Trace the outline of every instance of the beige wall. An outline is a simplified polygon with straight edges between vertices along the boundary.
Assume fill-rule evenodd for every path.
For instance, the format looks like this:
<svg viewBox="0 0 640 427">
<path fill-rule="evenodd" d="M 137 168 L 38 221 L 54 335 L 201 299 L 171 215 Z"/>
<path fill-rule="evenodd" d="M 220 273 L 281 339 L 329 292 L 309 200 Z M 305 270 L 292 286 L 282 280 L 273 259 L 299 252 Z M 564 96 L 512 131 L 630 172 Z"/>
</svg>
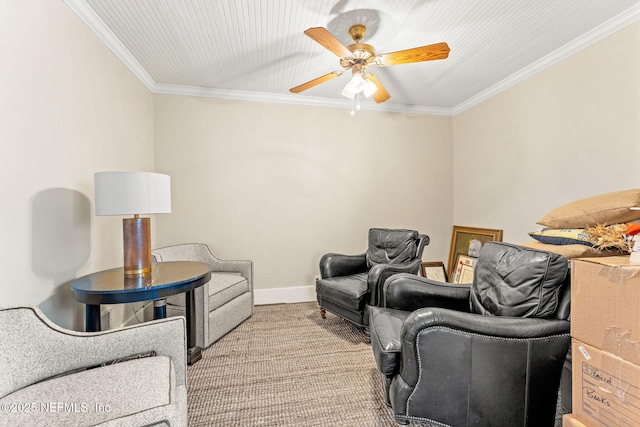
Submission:
<svg viewBox="0 0 640 427">
<path fill-rule="evenodd" d="M 640 23 L 635 23 L 523 82 L 454 117 L 454 195 L 455 204 L 453 220 L 454 224 L 504 229 L 504 240 L 519 243 L 531 240 L 527 233 L 537 228 L 536 221 L 551 209 L 577 199 L 611 191 L 640 187 L 640 27 Z"/>
<path fill-rule="evenodd" d="M 452 184 L 451 118 L 360 111 L 354 118 L 341 109 L 226 101 L 217 99 L 155 95 L 155 170 L 172 175 L 173 212 L 157 218 L 158 245 L 205 241 L 223 259 L 253 259 L 256 289 L 312 287 L 321 255 L 326 252 L 361 253 L 366 249 L 367 229 L 375 226 L 413 228 L 430 235 L 434 243 L 425 251 L 425 259 L 439 260 L 446 256 L 450 235 L 452 211 Z M 295 299 L 294 294 L 310 289 L 287 289 L 285 297 Z M 277 295 L 258 292 L 257 301 Z"/>
<path fill-rule="evenodd" d="M 640 26 L 639 22 L 591 47 L 453 118 L 364 111 L 351 118 L 346 110 L 157 95 L 153 97 L 61 0 L 23 0 L 0 3 L 0 126 L 3 233 L 0 256 L 3 289 L 0 305 L 40 305 L 57 323 L 71 327 L 81 319 L 81 306 L 74 304 L 66 282 L 81 275 L 122 264 L 121 218 L 93 216 L 93 172 L 108 170 L 155 170 L 172 175 L 173 214 L 156 216 L 156 246 L 192 241 L 208 242 L 220 257 L 254 259 L 256 286 L 261 299 L 309 297 L 319 257 L 327 251 L 358 253 L 365 249 L 367 228 L 377 226 L 417 228 L 433 237 L 424 260 L 446 260 L 452 224 L 504 228 L 506 241 L 523 242 L 539 217 L 556 205 L 598 193 L 640 186 L 637 161 L 640 156 Z"/>
<path fill-rule="evenodd" d="M 2 234 L 0 246 L 0 270 L 2 274 L 0 306 L 21 305 L 38 305 L 59 324 L 70 327 L 82 319 L 82 305 L 73 303 L 70 290 L 64 283 L 78 276 L 122 263 L 121 220 L 116 217 L 94 217 L 93 212 L 93 172 L 105 170 L 153 170 L 153 96 L 61 0 L 0 1 L 0 143 L 2 147 L 0 174 L 3 207 L 0 211 Z"/>
</svg>

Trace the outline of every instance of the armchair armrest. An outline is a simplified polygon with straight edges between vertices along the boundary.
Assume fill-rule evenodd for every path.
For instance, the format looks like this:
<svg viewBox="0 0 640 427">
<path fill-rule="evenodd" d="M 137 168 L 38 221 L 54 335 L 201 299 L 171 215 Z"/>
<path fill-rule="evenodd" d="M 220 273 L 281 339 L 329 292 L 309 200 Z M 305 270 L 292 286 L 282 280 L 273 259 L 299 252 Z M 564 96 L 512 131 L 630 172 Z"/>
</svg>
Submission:
<svg viewBox="0 0 640 427">
<path fill-rule="evenodd" d="M 430 237 L 428 235 L 424 234 L 420 234 L 419 237 L 418 248 L 417 252 L 416 257 L 421 259 L 425 247 L 429 245 L 430 241 Z"/>
<path fill-rule="evenodd" d="M 401 354 L 415 355 L 421 352 L 427 346 L 434 349 L 433 357 L 447 358 L 446 350 L 442 354 L 438 348 L 450 349 L 454 346 L 476 346 L 486 352 L 488 347 L 482 344 L 482 336 L 494 343 L 501 343 L 491 351 L 501 353 L 523 341 L 534 342 L 544 347 L 546 352 L 552 356 L 555 352 L 561 366 L 570 342 L 570 321 L 549 318 L 521 318 L 490 316 L 458 312 L 454 310 L 435 308 L 423 308 L 410 314 L 403 323 L 401 331 Z M 407 383 L 414 385 L 418 382 L 419 369 L 417 365 L 419 362 L 415 356 L 403 357 L 402 376 Z M 420 339 L 430 339 L 429 344 L 420 344 Z M 501 357 L 492 358 L 494 363 L 500 363 Z M 532 357 L 537 357 L 535 350 Z"/>
<path fill-rule="evenodd" d="M 187 260 L 207 263 L 211 267 L 212 272 L 231 273 L 239 274 L 247 279 L 250 289 L 253 289 L 252 275 L 253 271 L 253 262 L 248 260 L 225 260 L 218 257 L 212 252 L 208 245 L 201 243 L 185 243 L 156 249 L 152 251 L 152 255 L 158 262 L 171 261 L 183 261 Z"/>
<path fill-rule="evenodd" d="M 248 282 L 250 291 L 253 289 L 252 276 L 253 265 L 252 261 L 246 260 L 224 260 L 219 258 L 212 254 L 212 257 L 206 262 L 212 267 L 212 272 L 231 273 L 237 273 L 246 278 Z"/>
<path fill-rule="evenodd" d="M 467 284 L 453 284 L 431 280 L 414 274 L 399 274 L 391 277 L 385 281 L 383 288 L 381 305 L 384 307 L 408 311 L 412 311 L 426 307 L 437 307 L 450 309 L 465 312 L 470 312 L 469 298 L 471 285 Z"/>
<path fill-rule="evenodd" d="M 323 255 L 319 264 L 321 276 L 322 278 L 326 278 L 351 275 L 366 272 L 367 270 L 366 257 L 366 253 L 355 255 L 348 255 L 333 253 L 328 253 Z"/>
<path fill-rule="evenodd" d="M 373 266 L 368 273 L 368 288 L 370 292 L 370 300 L 369 304 L 376 306 L 382 302 L 382 298 L 383 286 L 386 280 L 395 275 L 403 273 L 408 276 L 416 277 L 422 260 L 417 258 L 409 262 L 397 264 L 378 264 Z"/>
<path fill-rule="evenodd" d="M 52 322 L 37 308 L 19 307 L 0 311 L 0 373 L 9 380 L 0 386 L 0 397 L 18 389 L 53 376 L 76 370 L 95 366 L 130 356 L 150 352 L 170 357 L 175 367 L 177 385 L 186 385 L 186 320 L 182 317 L 174 317 L 152 321 L 118 329 L 92 333 L 72 331 L 60 327 Z"/>
<path fill-rule="evenodd" d="M 404 322 L 401 334 L 404 340 L 414 340 L 418 333 L 425 329 L 435 327 L 444 327 L 475 334 L 504 338 L 521 339 L 531 339 L 563 334 L 568 334 L 570 330 L 570 322 L 553 318 L 522 318 L 480 315 L 473 313 L 466 313 L 448 309 L 428 307 L 414 311 Z"/>
</svg>

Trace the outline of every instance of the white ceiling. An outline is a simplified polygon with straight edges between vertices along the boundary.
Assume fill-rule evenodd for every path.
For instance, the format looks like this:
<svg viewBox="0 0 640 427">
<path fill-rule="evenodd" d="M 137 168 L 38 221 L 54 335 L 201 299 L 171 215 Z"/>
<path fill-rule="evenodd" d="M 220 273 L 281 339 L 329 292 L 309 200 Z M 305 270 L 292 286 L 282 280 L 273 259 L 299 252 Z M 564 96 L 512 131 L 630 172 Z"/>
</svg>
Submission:
<svg viewBox="0 0 640 427">
<path fill-rule="evenodd" d="M 302 33 L 309 27 L 325 27 L 345 45 L 352 44 L 347 28 L 358 22 L 368 27 L 363 42 L 374 46 L 378 54 L 446 41 L 451 49 L 448 59 L 380 68 L 374 71 L 392 98 L 381 105 L 369 100 L 363 102 L 363 109 L 440 114 L 454 114 L 467 108 L 622 28 L 640 18 L 640 0 L 306 0 L 64 0 L 141 80 L 152 92 L 288 103 L 351 107 L 353 102 L 339 95 L 350 77 L 348 73 L 299 94 L 290 93 L 289 88 L 341 68 L 335 55 Z"/>
</svg>

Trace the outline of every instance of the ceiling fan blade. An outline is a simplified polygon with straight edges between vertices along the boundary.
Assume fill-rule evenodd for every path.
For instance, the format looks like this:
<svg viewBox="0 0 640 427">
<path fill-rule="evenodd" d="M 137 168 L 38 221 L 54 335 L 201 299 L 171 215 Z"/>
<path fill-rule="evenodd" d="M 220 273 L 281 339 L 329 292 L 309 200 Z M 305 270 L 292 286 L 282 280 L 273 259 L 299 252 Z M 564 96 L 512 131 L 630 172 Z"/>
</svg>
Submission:
<svg viewBox="0 0 640 427">
<path fill-rule="evenodd" d="M 343 73 L 343 69 L 339 71 L 334 71 L 322 76 L 312 80 L 290 89 L 290 92 L 294 93 L 298 93 L 311 88 L 322 83 L 332 79 L 339 76 Z"/>
<path fill-rule="evenodd" d="M 349 57 L 353 54 L 341 43 L 326 29 L 322 27 L 315 27 L 307 29 L 307 30 L 303 33 L 332 52 L 336 55 L 340 57 Z"/>
<path fill-rule="evenodd" d="M 375 102 L 378 103 L 384 102 L 390 99 L 390 95 L 383 86 L 376 76 L 371 73 L 367 73 L 368 79 L 374 83 L 378 89 L 372 96 Z"/>
<path fill-rule="evenodd" d="M 449 46 L 444 42 L 435 44 L 384 54 L 376 56 L 375 64 L 379 66 L 388 66 L 418 62 L 433 60 L 443 59 L 447 58 L 450 51 Z"/>
</svg>

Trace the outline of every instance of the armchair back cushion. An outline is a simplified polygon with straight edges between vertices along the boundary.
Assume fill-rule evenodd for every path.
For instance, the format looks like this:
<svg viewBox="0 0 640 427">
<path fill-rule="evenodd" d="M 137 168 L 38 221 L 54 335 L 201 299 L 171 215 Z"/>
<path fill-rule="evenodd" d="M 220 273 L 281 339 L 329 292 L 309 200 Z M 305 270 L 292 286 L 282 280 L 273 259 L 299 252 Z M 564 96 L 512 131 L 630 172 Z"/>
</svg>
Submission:
<svg viewBox="0 0 640 427">
<path fill-rule="evenodd" d="M 487 242 L 482 249 L 474 270 L 474 279 L 470 294 L 471 312 L 487 315 L 517 317 L 549 317 L 555 313 L 559 303 L 561 286 L 565 281 L 569 267 L 566 258 L 554 253 L 500 242 Z"/>
<path fill-rule="evenodd" d="M 368 243 L 368 248 L 366 255 L 367 267 L 369 268 L 379 264 L 398 264 L 410 261 L 416 258 L 418 250 L 420 236 L 418 232 L 413 230 L 405 230 L 373 228 L 369 230 Z"/>
</svg>

